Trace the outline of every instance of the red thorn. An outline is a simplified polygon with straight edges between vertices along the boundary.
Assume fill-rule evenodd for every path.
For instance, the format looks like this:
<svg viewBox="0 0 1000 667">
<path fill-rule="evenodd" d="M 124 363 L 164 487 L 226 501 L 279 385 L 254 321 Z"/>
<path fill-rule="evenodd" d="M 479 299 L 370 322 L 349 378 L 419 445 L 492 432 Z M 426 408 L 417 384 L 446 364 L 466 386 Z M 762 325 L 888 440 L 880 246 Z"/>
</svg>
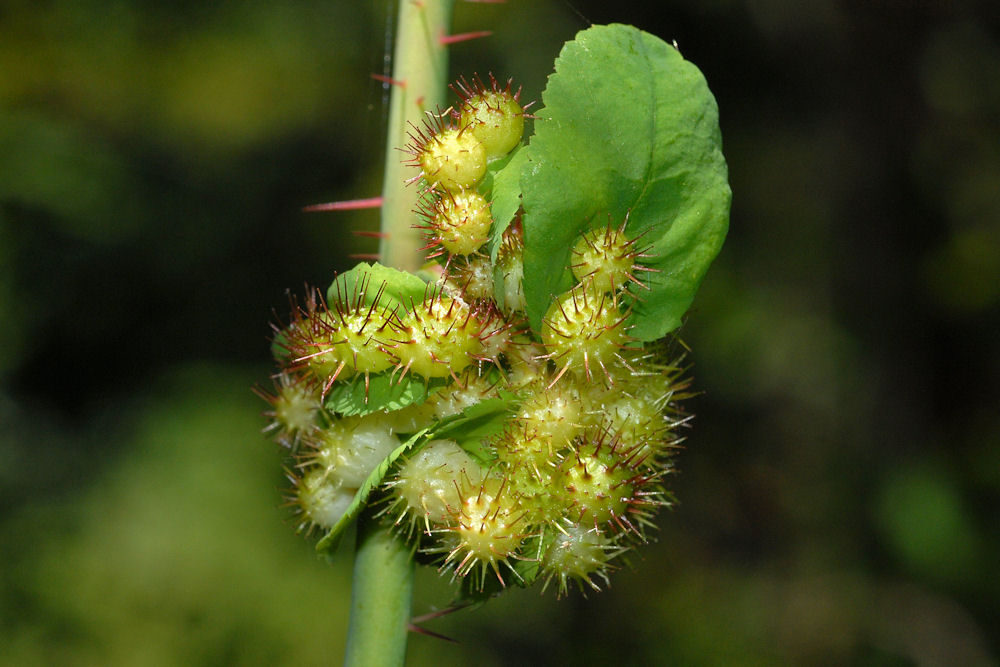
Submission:
<svg viewBox="0 0 1000 667">
<path fill-rule="evenodd" d="M 381 74 L 371 73 L 371 78 L 386 84 L 398 86 L 402 88 L 406 88 L 406 82 L 403 80 L 398 80 Z"/>
<path fill-rule="evenodd" d="M 474 32 L 461 33 L 453 35 L 441 35 L 438 40 L 441 46 L 446 46 L 460 42 L 467 41 L 492 35 L 492 31 L 476 31 Z"/>
<path fill-rule="evenodd" d="M 349 254 L 348 257 L 352 259 L 377 261 L 381 258 L 379 253 L 357 253 L 355 254 Z"/>
<path fill-rule="evenodd" d="M 383 201 L 382 197 L 370 198 L 332 202 L 307 206 L 302 209 L 305 212 L 330 211 L 336 211 L 377 208 L 382 206 Z"/>
<path fill-rule="evenodd" d="M 376 238 L 382 239 L 384 238 L 388 238 L 389 234 L 384 232 L 363 230 L 352 230 L 352 234 L 356 236 Z"/>
<path fill-rule="evenodd" d="M 449 637 L 422 627 L 411 622 L 407 624 L 407 629 L 411 632 L 450 642 L 450 643 L 459 644 L 459 642 Z M 467 0 L 470 1 L 482 1 L 480 0 Z"/>
</svg>

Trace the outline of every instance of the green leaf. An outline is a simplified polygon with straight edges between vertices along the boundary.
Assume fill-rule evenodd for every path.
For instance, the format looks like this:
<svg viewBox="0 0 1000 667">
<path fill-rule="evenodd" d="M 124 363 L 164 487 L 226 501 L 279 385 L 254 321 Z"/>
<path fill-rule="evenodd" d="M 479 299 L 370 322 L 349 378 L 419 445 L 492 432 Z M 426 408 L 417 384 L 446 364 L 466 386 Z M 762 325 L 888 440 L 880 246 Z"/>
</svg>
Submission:
<svg viewBox="0 0 1000 667">
<path fill-rule="evenodd" d="M 290 353 L 288 347 L 288 335 L 285 330 L 276 331 L 270 347 L 270 351 L 275 361 L 284 364 L 290 359 Z"/>
<path fill-rule="evenodd" d="M 534 584 L 541 572 L 541 561 L 535 557 L 531 559 L 519 560 L 514 563 L 513 568 L 519 576 L 513 579 L 521 586 L 526 588 Z"/>
<path fill-rule="evenodd" d="M 658 339 L 679 325 L 709 265 L 719 251 L 727 230 L 731 194 L 721 144 L 717 106 L 700 71 L 661 39 L 632 27 L 617 24 L 586 29 L 565 45 L 548 80 L 522 178 L 525 238 L 525 292 L 529 318 L 536 331 L 553 295 L 561 293 L 570 282 L 570 250 L 580 233 L 591 227 L 621 222 L 629 214 L 628 234 L 642 237 L 641 243 L 654 256 L 641 261 L 658 272 L 643 273 L 651 289 L 637 294 L 630 334 L 645 341 Z"/>
<path fill-rule="evenodd" d="M 501 167 L 492 176 L 488 198 L 491 204 L 491 214 L 493 218 L 489 243 L 491 261 L 495 263 L 503 235 L 521 205 L 521 191 L 520 182 L 521 172 L 528 160 L 529 151 L 527 147 L 522 146 L 506 158 Z"/>
<path fill-rule="evenodd" d="M 468 453 L 484 465 L 488 465 L 495 460 L 494 453 L 483 444 L 488 438 L 500 433 L 517 403 L 516 395 L 502 390 L 500 397 L 487 399 L 468 407 L 459 414 L 440 421 L 433 429 L 433 437 L 453 439 Z"/>
<path fill-rule="evenodd" d="M 337 276 L 327 290 L 327 299 L 330 304 L 353 304 L 358 300 L 365 305 L 372 305 L 376 303 L 380 307 L 408 307 L 423 300 L 428 285 L 415 275 L 375 263 L 370 265 L 363 263 L 348 271 Z"/>
<path fill-rule="evenodd" d="M 505 273 L 497 264 L 497 257 L 502 244 L 503 236 L 521 205 L 520 175 L 528 160 L 529 146 L 522 146 L 509 156 L 502 166 L 493 176 L 489 184 L 490 188 L 491 213 L 493 218 L 488 246 L 491 261 L 493 265 L 494 297 L 497 303 L 503 304 L 505 290 L 504 281 Z"/>
<path fill-rule="evenodd" d="M 362 415 L 374 412 L 399 410 L 409 405 L 423 403 L 429 394 L 445 383 L 444 379 L 427 380 L 408 375 L 400 379 L 390 372 L 370 376 L 366 384 L 366 378 L 362 375 L 354 377 L 350 382 L 334 384 L 324 405 L 327 409 L 344 416 Z"/>
<path fill-rule="evenodd" d="M 369 475 L 358 490 L 346 512 L 338 521 L 316 545 L 316 550 L 321 553 L 328 553 L 334 550 L 346 528 L 354 522 L 363 510 L 371 494 L 382 482 L 391 467 L 398 458 L 423 438 L 425 439 L 430 428 L 425 428 L 412 436 L 405 442 L 391 452 Z"/>
</svg>

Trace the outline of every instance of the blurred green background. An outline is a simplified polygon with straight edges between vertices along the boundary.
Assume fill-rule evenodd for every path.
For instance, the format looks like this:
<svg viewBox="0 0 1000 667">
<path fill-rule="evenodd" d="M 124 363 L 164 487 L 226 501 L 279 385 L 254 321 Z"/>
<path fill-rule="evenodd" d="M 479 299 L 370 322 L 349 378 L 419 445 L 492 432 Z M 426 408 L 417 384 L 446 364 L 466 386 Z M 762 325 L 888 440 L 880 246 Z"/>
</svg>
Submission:
<svg viewBox="0 0 1000 667">
<path fill-rule="evenodd" d="M 989 665 L 1000 657 L 1000 18 L 991 2 L 952 0 L 687 0 L 617 3 L 588 0 L 511 0 L 505 4 L 459 3 L 456 30 L 492 29 L 493 37 L 453 48 L 453 72 L 514 75 L 537 100 L 560 44 L 588 23 L 629 22 L 676 43 L 703 70 L 718 99 L 734 194 L 731 234 L 681 333 L 693 351 L 696 417 L 673 484 L 682 504 L 661 517 L 659 539 L 602 594 L 557 601 L 533 588 L 428 624 L 461 644 L 414 636 L 410 651 L 412 665 L 650 664 Z M 349 552 L 323 563 L 284 520 L 280 453 L 260 435 L 262 404 L 249 389 L 269 375 L 268 322 L 305 283 L 324 285 L 374 244 L 349 232 L 377 227 L 376 214 L 303 214 L 305 204 L 378 194 L 386 111 L 383 89 L 368 74 L 383 71 L 393 1 L 179 2 L 0 1 L 0 665 L 317 665 L 340 663 L 349 591 Z M 448 591 L 431 571 L 418 578 L 417 615 L 448 602 Z"/>
</svg>

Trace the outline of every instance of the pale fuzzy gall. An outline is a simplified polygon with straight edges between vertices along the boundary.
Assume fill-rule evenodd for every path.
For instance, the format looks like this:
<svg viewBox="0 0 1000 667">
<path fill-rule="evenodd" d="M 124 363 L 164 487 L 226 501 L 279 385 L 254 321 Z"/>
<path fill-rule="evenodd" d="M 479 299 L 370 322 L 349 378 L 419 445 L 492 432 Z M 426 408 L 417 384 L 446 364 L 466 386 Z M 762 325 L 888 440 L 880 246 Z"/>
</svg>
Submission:
<svg viewBox="0 0 1000 667">
<path fill-rule="evenodd" d="M 523 233 L 520 220 L 516 218 L 503 234 L 501 246 L 498 251 L 497 264 L 503 278 L 503 285 L 502 302 L 498 304 L 505 312 L 525 312 L 526 304 L 523 289 Z"/>
<path fill-rule="evenodd" d="M 354 497 L 356 489 L 345 486 L 340 479 L 328 475 L 326 470 L 319 468 L 313 468 L 300 478 L 291 477 L 294 487 L 294 493 L 289 502 L 296 507 L 299 518 L 298 531 L 310 534 L 314 528 L 331 529 L 346 512 Z"/>
<path fill-rule="evenodd" d="M 348 487 L 359 488 L 371 473 L 401 442 L 393 435 L 390 425 L 376 413 L 361 417 L 349 417 L 336 420 L 330 427 L 316 433 L 308 443 L 308 450 L 302 454 L 310 463 L 326 471 L 329 476 L 340 480 Z"/>
<path fill-rule="evenodd" d="M 411 530 L 414 525 L 421 524 L 423 532 L 429 534 L 434 526 L 446 523 L 450 516 L 457 513 L 462 502 L 460 489 L 473 487 L 482 483 L 483 471 L 479 464 L 452 440 L 432 440 L 404 461 L 394 479 L 388 484 L 396 500 L 394 507 L 398 513 L 396 524 L 400 524 L 409 518 Z"/>
</svg>

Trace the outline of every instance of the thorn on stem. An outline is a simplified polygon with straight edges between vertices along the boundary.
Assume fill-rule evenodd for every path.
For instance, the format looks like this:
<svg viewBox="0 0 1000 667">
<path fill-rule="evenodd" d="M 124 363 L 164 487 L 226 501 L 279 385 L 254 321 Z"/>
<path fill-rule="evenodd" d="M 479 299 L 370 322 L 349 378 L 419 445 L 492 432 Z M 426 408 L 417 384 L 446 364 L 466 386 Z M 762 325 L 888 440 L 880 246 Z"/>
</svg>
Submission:
<svg viewBox="0 0 1000 667">
<path fill-rule="evenodd" d="M 441 35 L 438 40 L 441 46 L 446 46 L 457 43 L 485 37 L 492 35 L 492 31 L 474 31 L 472 32 L 460 33 L 452 35 Z"/>
<path fill-rule="evenodd" d="M 370 77 L 385 84 L 398 86 L 405 89 L 406 85 L 406 81 L 394 79 L 388 76 L 375 73 L 372 73 Z"/>
<path fill-rule="evenodd" d="M 383 197 L 370 198 L 323 203 L 307 206 L 302 209 L 305 212 L 334 211 L 352 210 L 376 208 L 381 207 L 383 203 Z"/>
</svg>

